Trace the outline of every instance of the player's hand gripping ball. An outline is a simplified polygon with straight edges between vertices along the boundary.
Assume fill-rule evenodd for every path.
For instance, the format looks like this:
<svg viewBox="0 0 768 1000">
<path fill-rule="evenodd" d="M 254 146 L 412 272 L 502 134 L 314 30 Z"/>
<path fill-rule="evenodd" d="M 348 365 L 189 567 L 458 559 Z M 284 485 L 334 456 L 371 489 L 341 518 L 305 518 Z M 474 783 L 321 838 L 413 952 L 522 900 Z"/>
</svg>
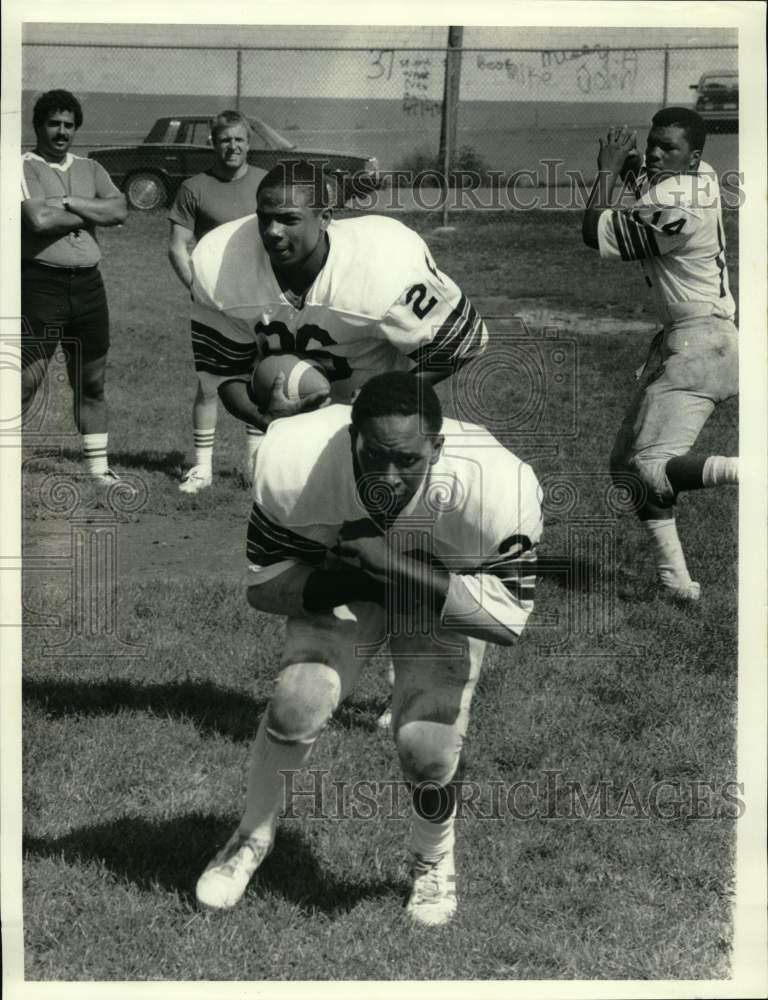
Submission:
<svg viewBox="0 0 768 1000">
<path fill-rule="evenodd" d="M 250 377 L 249 393 L 254 403 L 261 409 L 268 409 L 272 398 L 275 381 L 281 374 L 283 378 L 282 393 L 293 403 L 302 403 L 319 394 L 327 396 L 330 392 L 330 383 L 316 362 L 287 353 L 277 353 L 268 355 L 255 365 Z"/>
</svg>

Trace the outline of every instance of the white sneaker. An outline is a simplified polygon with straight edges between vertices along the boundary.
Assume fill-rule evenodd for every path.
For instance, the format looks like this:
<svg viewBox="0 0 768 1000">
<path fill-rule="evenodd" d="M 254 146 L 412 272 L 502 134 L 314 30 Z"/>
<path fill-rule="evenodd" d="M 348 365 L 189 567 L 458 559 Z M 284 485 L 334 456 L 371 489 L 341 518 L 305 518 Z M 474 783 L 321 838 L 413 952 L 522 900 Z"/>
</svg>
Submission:
<svg viewBox="0 0 768 1000">
<path fill-rule="evenodd" d="M 695 602 L 699 601 L 701 593 L 701 588 L 699 583 L 693 581 L 689 584 L 678 588 L 664 587 L 663 590 L 668 596 L 677 601 L 684 602 Z"/>
<path fill-rule="evenodd" d="M 383 730 L 390 729 L 392 720 L 392 713 L 390 708 L 386 708 L 381 714 L 376 721 L 376 727 Z"/>
<path fill-rule="evenodd" d="M 212 485 L 212 473 L 210 469 L 205 466 L 197 465 L 189 469 L 183 477 L 179 490 L 184 493 L 190 494 L 194 494 Z"/>
<path fill-rule="evenodd" d="M 410 873 L 413 879 L 413 887 L 406 906 L 406 911 L 413 920 L 423 925 L 436 926 L 448 923 L 457 911 L 456 880 L 453 851 L 448 851 L 435 861 L 426 861 L 417 854 L 412 856 Z"/>
<path fill-rule="evenodd" d="M 237 830 L 227 843 L 208 865 L 197 882 L 196 895 L 198 902 L 205 906 L 216 909 L 227 909 L 235 906 L 244 894 L 248 884 L 256 870 L 271 852 L 273 843 L 254 839 Z"/>
<path fill-rule="evenodd" d="M 105 486 L 111 486 L 121 482 L 121 480 L 117 473 L 108 468 L 104 473 L 91 474 L 91 479 L 97 484 Z"/>
</svg>

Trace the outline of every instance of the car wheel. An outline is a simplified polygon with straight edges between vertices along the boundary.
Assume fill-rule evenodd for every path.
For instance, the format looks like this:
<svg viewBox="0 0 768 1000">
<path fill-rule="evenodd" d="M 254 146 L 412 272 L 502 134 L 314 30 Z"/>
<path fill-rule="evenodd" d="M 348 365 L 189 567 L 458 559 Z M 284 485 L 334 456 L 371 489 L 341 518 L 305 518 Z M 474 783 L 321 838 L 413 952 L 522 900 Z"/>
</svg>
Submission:
<svg viewBox="0 0 768 1000">
<path fill-rule="evenodd" d="M 163 179 L 156 174 L 148 171 L 134 173 L 128 180 L 125 187 L 125 192 L 128 203 L 132 208 L 142 211 L 149 211 L 165 205 L 167 200 L 167 190 Z"/>
</svg>

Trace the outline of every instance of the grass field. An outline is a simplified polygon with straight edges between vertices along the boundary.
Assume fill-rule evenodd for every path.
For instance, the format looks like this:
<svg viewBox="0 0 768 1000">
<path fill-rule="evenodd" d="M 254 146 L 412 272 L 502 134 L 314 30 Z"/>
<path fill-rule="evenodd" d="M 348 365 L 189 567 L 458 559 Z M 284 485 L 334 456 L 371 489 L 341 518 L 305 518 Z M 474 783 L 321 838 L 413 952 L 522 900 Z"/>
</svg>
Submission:
<svg viewBox="0 0 768 1000">
<path fill-rule="evenodd" d="M 238 909 L 221 917 L 198 911 L 193 900 L 196 877 L 239 818 L 249 745 L 274 681 L 283 625 L 248 608 L 241 583 L 249 499 L 236 474 L 244 434 L 226 414 L 220 418 L 214 487 L 194 498 L 177 492 L 179 470 L 191 460 L 190 413 L 194 390 L 184 295 L 165 258 L 167 224 L 161 215 L 131 215 L 123 228 L 103 232 L 104 267 L 114 325 L 108 384 L 113 464 L 147 489 L 145 505 L 113 515 L 83 489 L 74 512 L 51 487 L 51 476 L 76 477 L 78 440 L 72 433 L 68 396 L 55 365 L 37 440 L 28 440 L 24 501 L 26 630 L 23 680 L 26 978 L 33 980 L 363 980 L 704 979 L 728 977 L 732 943 L 733 862 L 738 793 L 726 784 L 735 780 L 737 495 L 732 489 L 689 495 L 680 505 L 681 535 L 704 597 L 698 606 L 672 607 L 654 592 L 650 560 L 634 521 L 605 507 L 606 455 L 654 326 L 634 267 L 605 264 L 582 246 L 575 212 L 462 214 L 453 233 L 432 233 L 439 220 L 426 213 L 401 217 L 427 237 L 437 260 L 488 317 L 525 316 L 534 339 L 547 327 L 575 345 L 571 373 L 579 410 L 573 433 L 557 433 L 568 400 L 554 397 L 547 440 L 513 435 L 509 445 L 551 486 L 535 618 L 519 647 L 490 649 L 475 700 L 467 745 L 467 780 L 479 783 L 482 807 L 458 822 L 460 915 L 446 930 L 416 930 L 404 919 L 406 814 L 340 818 L 329 785 L 325 817 L 311 816 L 308 798 L 280 828 L 275 851 Z M 66 638 L 74 612 L 67 558 L 74 515 L 86 532 L 103 518 L 117 538 L 117 630 L 122 640 L 145 646 L 141 656 L 62 656 L 49 646 Z M 391 742 L 374 724 L 387 698 L 382 671 L 372 668 L 318 743 L 311 765 L 338 783 L 395 781 L 400 775 Z M 737 407 L 721 406 L 702 432 L 702 451 L 737 452 Z M 488 389 L 492 418 L 516 410 L 522 386 L 500 377 Z M 726 214 L 731 283 L 738 292 L 737 218 Z M 489 808 L 494 788 L 520 790 L 517 812 Z M 557 506 L 557 475 L 574 488 L 574 507 Z M 607 808 L 592 812 L 577 800 L 604 787 Z M 578 550 L 571 541 L 590 516 L 589 538 Z"/>
</svg>

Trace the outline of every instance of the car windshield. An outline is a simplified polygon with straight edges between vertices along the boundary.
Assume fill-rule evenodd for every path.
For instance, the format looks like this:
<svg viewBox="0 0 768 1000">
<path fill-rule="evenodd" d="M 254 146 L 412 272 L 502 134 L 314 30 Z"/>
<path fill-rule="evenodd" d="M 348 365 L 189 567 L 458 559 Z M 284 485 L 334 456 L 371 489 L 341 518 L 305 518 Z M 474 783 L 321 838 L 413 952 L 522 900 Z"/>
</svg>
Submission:
<svg viewBox="0 0 768 1000">
<path fill-rule="evenodd" d="M 290 150 L 296 148 L 296 144 L 291 142 L 274 129 L 258 118 L 249 116 L 249 120 L 254 131 L 254 139 L 260 140 L 265 149 Z"/>
<path fill-rule="evenodd" d="M 701 89 L 708 90 L 734 89 L 737 85 L 737 76 L 723 76 L 703 78 L 700 84 Z"/>
</svg>

